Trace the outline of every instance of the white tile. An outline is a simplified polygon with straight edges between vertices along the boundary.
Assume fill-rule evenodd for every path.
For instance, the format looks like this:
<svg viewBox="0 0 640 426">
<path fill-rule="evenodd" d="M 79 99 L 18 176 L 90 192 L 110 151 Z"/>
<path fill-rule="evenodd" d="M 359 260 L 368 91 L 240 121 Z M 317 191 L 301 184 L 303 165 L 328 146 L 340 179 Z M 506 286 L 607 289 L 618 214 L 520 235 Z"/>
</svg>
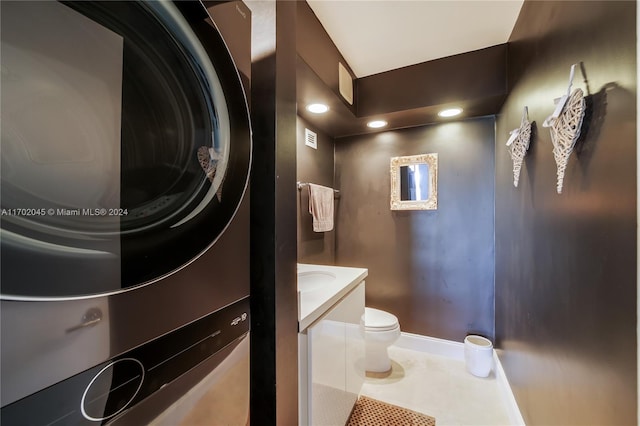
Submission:
<svg viewBox="0 0 640 426">
<path fill-rule="evenodd" d="M 464 361 L 393 346 L 388 349 L 392 361 L 392 373 L 389 377 L 381 379 L 367 378 L 362 390 L 363 395 L 429 415 L 436 418 L 436 426 L 463 425 L 501 426 L 510 425 L 507 408 L 503 401 L 494 372 L 487 378 L 477 378 L 466 371 Z"/>
</svg>

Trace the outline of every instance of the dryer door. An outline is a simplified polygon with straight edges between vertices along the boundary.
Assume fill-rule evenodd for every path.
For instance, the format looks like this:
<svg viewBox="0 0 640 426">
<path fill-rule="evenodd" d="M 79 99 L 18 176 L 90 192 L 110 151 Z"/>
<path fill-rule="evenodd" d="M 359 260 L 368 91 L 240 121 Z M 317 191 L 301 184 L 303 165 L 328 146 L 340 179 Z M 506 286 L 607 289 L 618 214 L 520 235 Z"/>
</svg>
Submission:
<svg viewBox="0 0 640 426">
<path fill-rule="evenodd" d="M 246 100 L 237 70 L 219 33 L 207 20 L 207 11 L 200 2 L 57 2 L 1 2 L 2 47 L 1 253 L 1 298 L 12 300 L 42 300 L 82 298 L 121 292 L 156 281 L 194 260 L 216 241 L 233 218 L 246 188 L 250 167 L 251 139 Z"/>
</svg>

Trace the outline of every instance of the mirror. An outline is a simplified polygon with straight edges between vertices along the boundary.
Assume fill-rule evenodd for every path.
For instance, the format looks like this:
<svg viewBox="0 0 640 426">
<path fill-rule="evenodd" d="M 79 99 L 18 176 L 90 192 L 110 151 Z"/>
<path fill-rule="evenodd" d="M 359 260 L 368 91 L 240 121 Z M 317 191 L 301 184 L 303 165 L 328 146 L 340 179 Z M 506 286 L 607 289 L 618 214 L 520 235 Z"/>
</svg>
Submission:
<svg viewBox="0 0 640 426">
<path fill-rule="evenodd" d="M 395 157 L 391 158 L 390 164 L 391 186 L 391 210 L 433 210 L 437 209 L 437 154 L 422 154 L 413 156 Z"/>
</svg>

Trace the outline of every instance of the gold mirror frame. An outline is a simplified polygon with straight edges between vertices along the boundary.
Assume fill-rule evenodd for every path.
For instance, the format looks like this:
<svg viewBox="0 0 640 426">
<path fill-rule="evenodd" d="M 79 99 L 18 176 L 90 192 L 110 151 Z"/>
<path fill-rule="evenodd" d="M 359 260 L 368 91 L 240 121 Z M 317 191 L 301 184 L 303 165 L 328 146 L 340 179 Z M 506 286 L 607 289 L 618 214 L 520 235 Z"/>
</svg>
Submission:
<svg viewBox="0 0 640 426">
<path fill-rule="evenodd" d="M 390 161 L 391 190 L 390 205 L 391 210 L 437 210 L 437 180 L 438 154 L 433 153 L 431 154 L 425 154 L 410 156 L 396 157 L 392 157 Z M 427 164 L 429 168 L 429 198 L 425 200 L 401 200 L 400 168 L 403 166 L 416 165 L 419 164 Z"/>
</svg>

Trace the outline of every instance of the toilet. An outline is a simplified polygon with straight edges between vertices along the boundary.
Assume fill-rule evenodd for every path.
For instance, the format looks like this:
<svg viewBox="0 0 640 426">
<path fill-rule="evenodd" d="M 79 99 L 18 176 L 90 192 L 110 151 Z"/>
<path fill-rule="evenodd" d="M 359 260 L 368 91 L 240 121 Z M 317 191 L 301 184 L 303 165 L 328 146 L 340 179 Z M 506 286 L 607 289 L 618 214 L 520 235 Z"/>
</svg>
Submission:
<svg viewBox="0 0 640 426">
<path fill-rule="evenodd" d="M 365 339 L 366 354 L 365 361 L 365 371 L 373 373 L 384 373 L 390 371 L 391 367 L 391 362 L 388 353 L 388 347 L 397 341 L 400 335 L 400 328 L 398 320 L 396 316 L 385 311 L 367 307 L 364 314 L 361 318 L 361 326 Z"/>
</svg>

